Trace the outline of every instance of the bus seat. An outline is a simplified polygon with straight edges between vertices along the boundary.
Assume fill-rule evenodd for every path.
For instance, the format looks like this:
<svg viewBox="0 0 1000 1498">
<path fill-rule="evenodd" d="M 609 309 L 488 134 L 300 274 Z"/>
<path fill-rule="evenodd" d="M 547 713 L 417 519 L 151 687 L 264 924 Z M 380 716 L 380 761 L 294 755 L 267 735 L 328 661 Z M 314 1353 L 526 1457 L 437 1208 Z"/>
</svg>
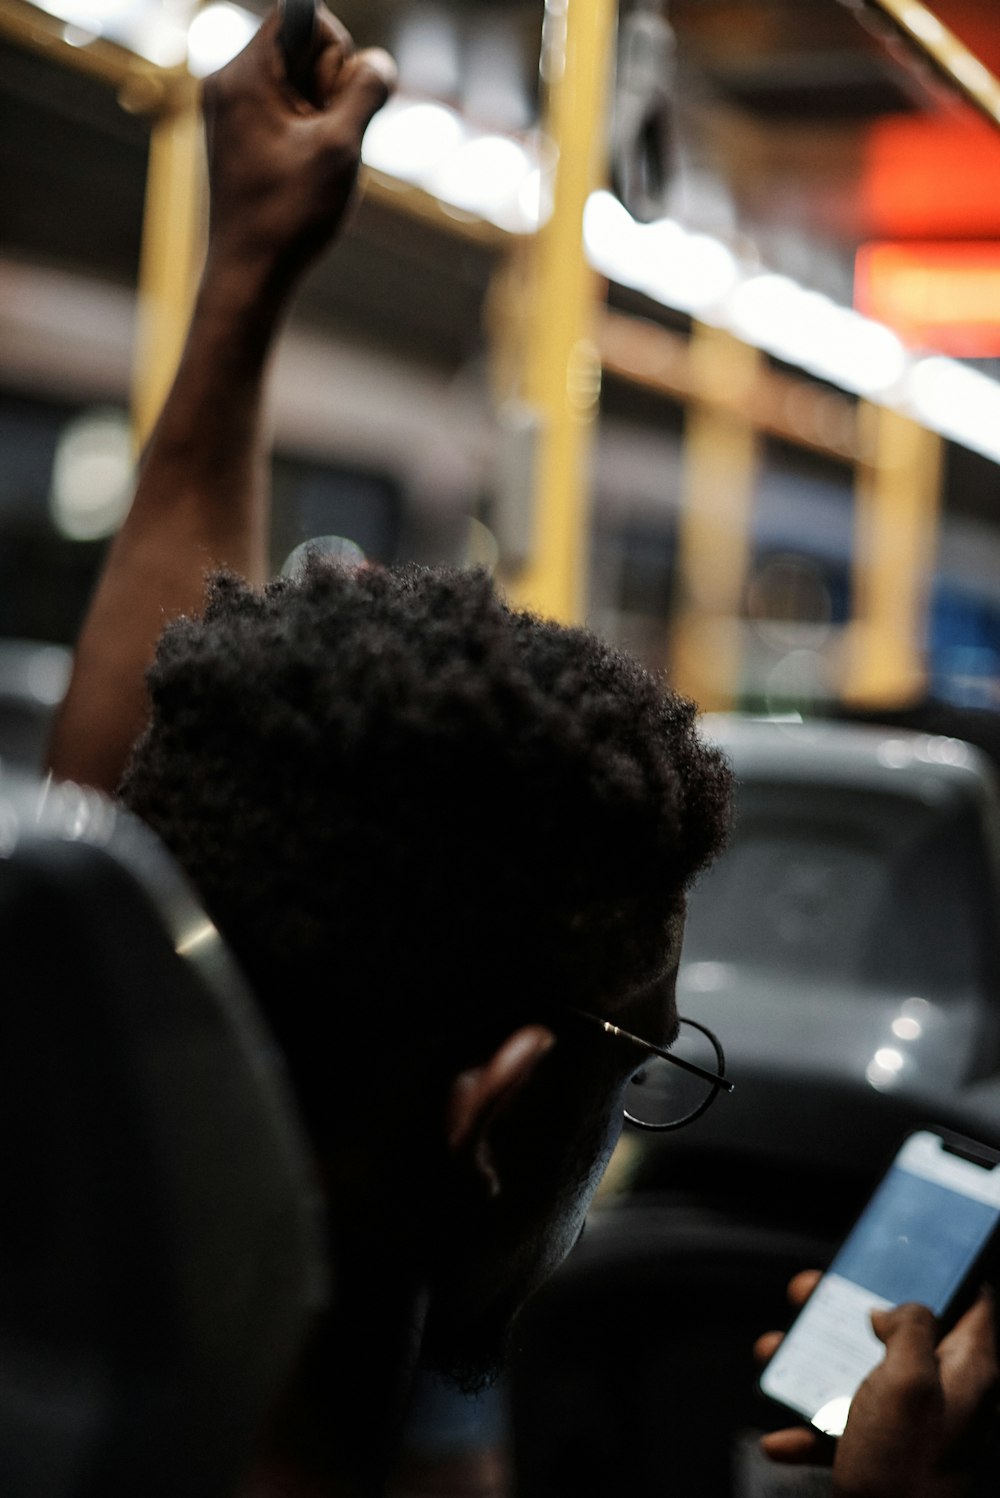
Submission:
<svg viewBox="0 0 1000 1498">
<path fill-rule="evenodd" d="M 234 1489 L 251 1456 L 253 1440 L 327 1294 L 320 1205 L 309 1153 L 274 1046 L 219 936 L 150 832 L 104 799 L 78 788 L 0 778 L 0 1490 L 6 1498 L 103 1498 L 120 1493 L 151 1498 L 221 1498 Z"/>
</svg>

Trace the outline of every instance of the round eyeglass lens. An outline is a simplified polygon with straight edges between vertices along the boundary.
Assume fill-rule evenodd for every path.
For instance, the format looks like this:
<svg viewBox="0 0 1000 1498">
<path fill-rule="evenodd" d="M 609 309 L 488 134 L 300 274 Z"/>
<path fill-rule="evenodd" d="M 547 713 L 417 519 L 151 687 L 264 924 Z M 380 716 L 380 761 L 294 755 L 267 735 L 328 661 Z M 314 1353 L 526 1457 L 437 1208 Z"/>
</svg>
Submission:
<svg viewBox="0 0 1000 1498">
<path fill-rule="evenodd" d="M 692 1074 L 669 1061 L 651 1054 L 627 1084 L 624 1096 L 625 1116 L 633 1123 L 650 1128 L 674 1128 L 696 1116 L 706 1108 L 719 1089 L 716 1084 Z M 678 1037 L 670 1051 L 671 1055 L 690 1062 L 714 1073 L 722 1072 L 724 1063 L 721 1051 L 713 1037 L 691 1022 L 681 1019 Z"/>
</svg>

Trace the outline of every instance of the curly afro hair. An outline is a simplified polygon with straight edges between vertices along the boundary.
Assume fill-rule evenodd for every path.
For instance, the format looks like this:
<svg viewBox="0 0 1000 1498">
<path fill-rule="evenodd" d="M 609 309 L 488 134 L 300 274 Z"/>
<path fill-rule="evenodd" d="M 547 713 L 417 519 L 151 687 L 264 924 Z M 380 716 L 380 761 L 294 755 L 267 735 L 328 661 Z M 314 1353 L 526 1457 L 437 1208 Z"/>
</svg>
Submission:
<svg viewBox="0 0 1000 1498">
<path fill-rule="evenodd" d="M 727 826 L 731 774 L 722 756 L 697 737 L 694 708 L 627 657 L 581 629 L 563 627 L 508 607 L 483 573 L 412 568 L 349 571 L 314 558 L 296 575 L 256 592 L 231 574 L 215 576 L 203 618 L 178 620 L 164 632 L 149 679 L 153 717 L 133 756 L 119 795 L 172 849 L 240 959 L 296 1069 L 296 1053 L 317 1045 L 317 1022 L 337 1028 L 373 1021 L 400 1037 L 416 1019 L 442 1026 L 471 1010 L 498 1017 L 563 1000 L 604 1009 L 663 965 L 665 929 L 691 881 L 719 849 Z"/>
</svg>

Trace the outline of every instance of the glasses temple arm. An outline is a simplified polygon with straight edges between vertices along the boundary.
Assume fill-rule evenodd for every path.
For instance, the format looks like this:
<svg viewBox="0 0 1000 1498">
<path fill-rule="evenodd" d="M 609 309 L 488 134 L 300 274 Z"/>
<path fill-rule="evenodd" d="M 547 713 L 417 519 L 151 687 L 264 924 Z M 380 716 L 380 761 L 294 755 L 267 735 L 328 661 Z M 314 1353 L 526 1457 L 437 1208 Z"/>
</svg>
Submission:
<svg viewBox="0 0 1000 1498">
<path fill-rule="evenodd" d="M 606 1020 L 587 1011 L 577 1009 L 576 1012 L 598 1023 L 609 1033 L 625 1038 L 651 1054 L 655 1055 L 712 1084 L 729 1093 L 734 1091 L 736 1084 L 722 1075 L 679 1057 Z"/>
<path fill-rule="evenodd" d="M 720 1074 L 662 1050 L 651 1048 L 654 1053 L 670 1063 L 679 1067 L 705 1081 L 713 1083 L 726 1092 L 731 1093 L 736 1086 L 733 1082 Z"/>
</svg>

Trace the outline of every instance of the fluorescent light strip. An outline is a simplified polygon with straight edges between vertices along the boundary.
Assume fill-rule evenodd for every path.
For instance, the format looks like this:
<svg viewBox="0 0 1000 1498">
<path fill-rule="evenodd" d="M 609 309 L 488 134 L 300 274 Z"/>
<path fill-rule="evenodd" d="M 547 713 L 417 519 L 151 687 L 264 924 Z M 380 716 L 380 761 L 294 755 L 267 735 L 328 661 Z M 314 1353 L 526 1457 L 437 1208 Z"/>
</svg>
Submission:
<svg viewBox="0 0 1000 1498">
<path fill-rule="evenodd" d="M 748 276 L 732 293 L 722 310 L 722 322 L 739 336 L 788 363 L 793 364 L 862 398 L 887 398 L 897 389 L 907 370 L 909 357 L 900 339 L 889 328 L 802 286 L 785 276 L 765 273 Z"/>
<path fill-rule="evenodd" d="M 167 68 L 183 64 L 186 55 L 187 13 L 171 9 L 155 0 L 34 0 L 41 10 L 66 23 L 62 38 L 70 45 L 83 48 L 100 37 L 114 42 L 157 66 Z"/>
<path fill-rule="evenodd" d="M 604 190 L 590 195 L 584 215 L 584 241 L 590 263 L 605 276 L 669 306 L 713 321 L 712 312 L 739 281 L 741 271 L 735 258 L 722 241 L 700 233 L 691 233 L 669 218 L 646 224 L 636 222 L 618 199 Z"/>
<path fill-rule="evenodd" d="M 485 220 L 510 233 L 528 233 L 537 230 L 542 213 L 547 211 L 539 162 L 530 145 L 509 136 L 477 131 L 451 108 L 437 102 L 422 102 L 397 95 L 376 115 L 366 133 L 361 154 L 366 165 L 422 189 L 449 206 Z"/>
<path fill-rule="evenodd" d="M 668 217 L 647 225 L 636 222 L 617 198 L 602 190 L 591 195 L 584 217 L 584 240 L 590 263 L 602 274 L 661 303 L 732 331 L 745 341 L 850 393 L 896 407 L 934 430 L 1000 463 L 1000 383 L 957 361 L 938 356 L 913 358 L 892 330 L 781 275 L 743 266 L 720 239 L 688 230 Z M 397 96 L 373 120 L 363 142 L 363 160 L 378 171 L 421 188 L 452 207 L 514 233 L 533 233 L 550 214 L 549 179 L 531 142 L 478 131 L 447 105 Z M 44 9 L 89 34 L 128 34 L 128 44 L 150 57 L 173 46 L 173 37 L 155 35 L 148 22 L 156 7 L 139 0 L 44 0 Z M 223 65 L 245 45 L 260 24 L 257 16 L 228 0 L 216 0 L 196 14 L 188 30 L 189 69 L 199 77 Z M 918 0 L 878 0 L 925 45 L 966 63 L 967 81 L 983 83 L 981 66 Z M 997 116 L 1000 120 L 1000 86 L 986 73 L 997 94 Z"/>
<path fill-rule="evenodd" d="M 1000 383 L 959 362 L 942 356 L 913 357 L 893 330 L 782 275 L 741 266 L 725 245 L 709 236 L 690 233 L 668 219 L 647 225 L 637 223 L 611 193 L 597 192 L 588 201 L 584 222 L 584 239 L 591 265 L 611 280 L 644 293 L 665 305 L 733 332 L 740 339 L 855 395 L 897 408 L 933 430 L 1000 463 Z"/>
<path fill-rule="evenodd" d="M 957 361 L 941 356 L 929 356 L 914 362 L 907 379 L 901 404 L 906 411 L 921 423 L 1000 464 L 1000 383 Z"/>
<path fill-rule="evenodd" d="M 197 12 L 188 28 L 188 69 L 196 77 L 204 77 L 222 67 L 247 45 L 260 25 L 260 18 L 243 8 L 226 0 L 218 0 Z"/>
</svg>

